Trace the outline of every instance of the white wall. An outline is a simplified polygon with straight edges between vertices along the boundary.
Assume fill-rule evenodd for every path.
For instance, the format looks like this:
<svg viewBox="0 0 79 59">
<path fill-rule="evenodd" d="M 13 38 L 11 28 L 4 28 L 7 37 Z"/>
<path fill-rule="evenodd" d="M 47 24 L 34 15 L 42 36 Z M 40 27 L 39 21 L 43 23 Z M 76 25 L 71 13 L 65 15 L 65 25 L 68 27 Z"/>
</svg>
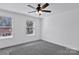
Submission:
<svg viewBox="0 0 79 59">
<path fill-rule="evenodd" d="M 0 10 L 0 16 L 11 16 L 12 17 L 13 25 L 13 38 L 3 39 L 0 40 L 0 48 L 8 47 L 11 46 L 23 43 L 31 41 L 38 40 L 40 39 L 41 30 L 40 25 L 41 21 L 40 18 L 32 17 L 30 16 L 17 13 L 7 11 L 3 10 Z M 36 33 L 35 34 L 37 35 L 31 36 L 27 36 L 25 32 L 26 32 L 26 21 L 27 19 L 30 20 L 34 21 L 36 23 L 35 27 L 37 27 L 35 29 Z"/>
<path fill-rule="evenodd" d="M 62 12 L 58 14 L 55 14 L 54 16 L 54 14 L 50 16 L 45 18 L 43 21 L 43 34 L 42 32 L 43 36 L 42 34 L 43 39 L 53 43 L 68 47 L 74 49 L 79 50 L 79 9 L 74 10 L 76 9 L 68 11 L 62 13 Z"/>
</svg>

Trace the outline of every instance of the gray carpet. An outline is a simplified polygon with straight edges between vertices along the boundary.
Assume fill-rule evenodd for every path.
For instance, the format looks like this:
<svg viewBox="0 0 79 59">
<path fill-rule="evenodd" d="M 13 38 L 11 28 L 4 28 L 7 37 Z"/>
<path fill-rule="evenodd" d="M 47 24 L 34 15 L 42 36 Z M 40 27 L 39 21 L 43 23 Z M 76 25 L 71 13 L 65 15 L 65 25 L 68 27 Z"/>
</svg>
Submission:
<svg viewBox="0 0 79 59">
<path fill-rule="evenodd" d="M 24 45 L 22 45 L 24 46 L 13 50 L 8 54 L 13 55 L 79 55 L 79 51 L 76 51 L 65 47 L 61 46 L 51 43 L 47 42 L 48 41 L 39 40 L 38 41 Z"/>
</svg>

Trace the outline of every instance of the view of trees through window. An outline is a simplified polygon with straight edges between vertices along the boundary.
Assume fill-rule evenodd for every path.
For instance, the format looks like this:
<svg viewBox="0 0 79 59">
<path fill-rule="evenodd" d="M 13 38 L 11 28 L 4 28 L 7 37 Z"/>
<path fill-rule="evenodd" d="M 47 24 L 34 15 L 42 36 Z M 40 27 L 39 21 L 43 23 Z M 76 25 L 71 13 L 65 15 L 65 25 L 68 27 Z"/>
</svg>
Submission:
<svg viewBox="0 0 79 59">
<path fill-rule="evenodd" d="M 33 21 L 27 20 L 26 23 L 26 34 L 33 34 L 34 32 L 34 26 L 33 28 L 34 24 Z"/>
</svg>

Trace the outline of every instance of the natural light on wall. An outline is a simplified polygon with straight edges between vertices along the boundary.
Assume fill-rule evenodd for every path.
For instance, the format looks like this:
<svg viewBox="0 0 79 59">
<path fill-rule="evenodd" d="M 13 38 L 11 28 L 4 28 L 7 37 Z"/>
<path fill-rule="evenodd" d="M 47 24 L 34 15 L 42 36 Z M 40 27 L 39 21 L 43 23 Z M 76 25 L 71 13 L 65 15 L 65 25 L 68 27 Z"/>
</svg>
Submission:
<svg viewBox="0 0 79 59">
<path fill-rule="evenodd" d="M 12 18 L 10 17 L 0 16 L 0 39 L 8 38 L 12 38 Z"/>
</svg>

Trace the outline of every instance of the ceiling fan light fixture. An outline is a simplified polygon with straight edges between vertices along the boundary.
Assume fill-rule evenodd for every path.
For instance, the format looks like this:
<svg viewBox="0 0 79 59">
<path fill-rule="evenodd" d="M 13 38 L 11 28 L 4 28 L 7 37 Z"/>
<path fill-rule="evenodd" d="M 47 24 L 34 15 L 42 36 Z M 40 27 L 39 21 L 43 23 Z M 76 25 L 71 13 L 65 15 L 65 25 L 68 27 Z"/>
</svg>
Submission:
<svg viewBox="0 0 79 59">
<path fill-rule="evenodd" d="M 42 11 L 37 12 L 40 14 L 38 15 L 42 15 L 43 14 Z"/>
<path fill-rule="evenodd" d="M 38 6 L 36 8 L 30 5 L 28 5 L 26 6 L 33 8 L 31 9 L 36 9 L 36 11 L 28 12 L 31 13 L 36 12 L 36 14 L 40 15 L 44 14 L 42 13 L 45 12 L 50 13 L 52 11 L 48 10 L 45 10 L 45 7 L 46 9 L 49 5 L 49 3 L 45 3 L 45 4 L 41 6 L 41 4 L 38 4 Z"/>
<path fill-rule="evenodd" d="M 38 15 L 42 15 L 43 14 L 42 11 L 36 12 Z"/>
</svg>

